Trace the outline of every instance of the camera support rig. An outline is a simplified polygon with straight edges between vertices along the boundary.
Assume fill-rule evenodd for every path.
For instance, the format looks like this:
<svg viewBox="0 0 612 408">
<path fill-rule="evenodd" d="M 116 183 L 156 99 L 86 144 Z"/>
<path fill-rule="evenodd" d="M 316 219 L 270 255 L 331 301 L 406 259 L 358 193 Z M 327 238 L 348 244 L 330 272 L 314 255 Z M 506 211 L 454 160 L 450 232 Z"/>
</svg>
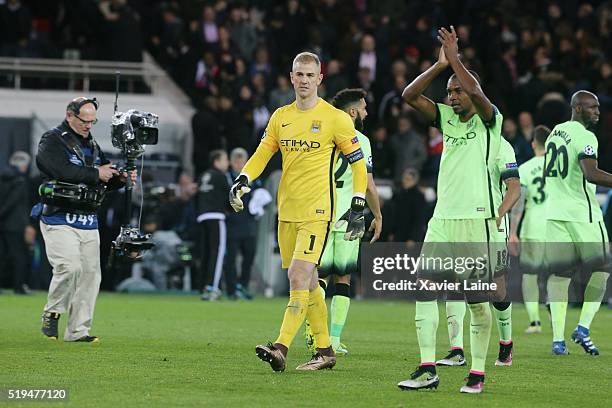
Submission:
<svg viewBox="0 0 612 408">
<path fill-rule="evenodd" d="M 145 150 L 144 144 L 157 144 L 158 128 L 157 130 L 158 118 L 155 114 L 130 110 L 124 113 L 117 111 L 117 103 L 119 88 L 119 72 L 117 72 L 116 81 L 116 94 L 113 119 L 111 126 L 111 135 L 113 147 L 120 148 L 126 161 L 125 166 L 117 171 L 126 173 L 125 199 L 124 204 L 124 219 L 118 236 L 112 243 L 112 258 L 118 257 L 134 259 L 140 259 L 145 251 L 155 246 L 151 239 L 151 234 L 143 234 L 140 230 L 140 226 L 131 226 L 131 217 L 133 182 L 131 178 L 131 172 L 136 170 L 136 160 L 142 156 Z"/>
</svg>

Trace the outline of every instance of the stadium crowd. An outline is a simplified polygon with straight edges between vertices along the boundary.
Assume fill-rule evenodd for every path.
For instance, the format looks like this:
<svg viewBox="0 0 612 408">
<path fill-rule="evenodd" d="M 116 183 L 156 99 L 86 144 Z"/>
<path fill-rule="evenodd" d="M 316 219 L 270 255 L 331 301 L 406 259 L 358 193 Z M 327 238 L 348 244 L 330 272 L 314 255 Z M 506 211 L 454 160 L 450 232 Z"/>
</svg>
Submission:
<svg viewBox="0 0 612 408">
<path fill-rule="evenodd" d="M 430 188 L 435 186 L 442 146 L 442 134 L 421 120 L 401 98 L 402 89 L 435 61 L 438 52 L 437 27 L 455 24 L 466 66 L 479 73 L 486 93 L 504 115 L 503 134 L 514 147 L 519 165 L 533 156 L 529 142 L 535 125 L 542 124 L 550 127 L 569 118 L 568 98 L 577 88 L 595 91 L 603 108 L 597 135 L 607 135 L 612 129 L 612 74 L 611 57 L 612 1 L 555 1 L 535 2 L 472 0 L 461 2 L 439 1 L 363 0 L 209 1 L 79 0 L 0 0 L 0 56 L 142 61 L 142 51 L 147 49 L 189 96 L 197 111 L 192 119 L 194 150 L 195 179 L 211 166 L 210 153 L 219 149 L 229 152 L 240 146 L 252 154 L 273 110 L 295 99 L 288 75 L 292 58 L 299 50 L 310 50 L 321 56 L 324 79 L 319 94 L 328 99 L 344 87 L 360 87 L 366 90 L 369 115 L 363 132 L 371 138 L 375 177 L 393 182 L 395 194 L 384 204 L 385 220 L 384 240 L 420 241 L 435 200 Z M 604 136 L 600 140 L 600 167 L 612 171 L 612 144 Z M 427 95 L 439 102 L 446 97 L 446 75 L 433 82 Z M 394 208 L 416 208 L 414 220 L 394 218 Z M 187 203 L 195 193 L 189 179 L 181 180 L 185 192 L 179 199 Z M 184 225 L 184 218 L 168 228 Z"/>
</svg>

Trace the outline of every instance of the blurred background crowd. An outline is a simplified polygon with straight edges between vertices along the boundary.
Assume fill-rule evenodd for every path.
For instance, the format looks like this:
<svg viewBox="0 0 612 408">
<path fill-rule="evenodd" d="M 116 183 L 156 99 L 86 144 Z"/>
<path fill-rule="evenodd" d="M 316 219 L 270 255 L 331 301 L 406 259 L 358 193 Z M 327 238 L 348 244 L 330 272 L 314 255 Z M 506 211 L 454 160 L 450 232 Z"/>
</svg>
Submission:
<svg viewBox="0 0 612 408">
<path fill-rule="evenodd" d="M 579 88 L 596 92 L 601 104 L 601 116 L 598 128 L 600 168 L 612 171 L 612 145 L 608 136 L 612 128 L 612 1 L 570 1 L 414 0 L 261 0 L 241 1 L 219 0 L 0 0 L 0 57 L 79 59 L 140 62 L 146 50 L 188 96 L 195 110 L 191 123 L 193 138 L 193 174 L 177 172 L 174 187 L 154 194 L 155 204 L 146 218 L 158 228 L 176 230 L 185 241 L 195 239 L 197 232 L 189 232 L 196 215 L 197 204 L 193 204 L 203 172 L 211 167 L 210 153 L 219 149 L 229 152 L 239 147 L 252 154 L 274 109 L 295 100 L 288 74 L 294 54 L 306 49 L 321 56 L 324 79 L 319 95 L 328 99 L 344 87 L 361 87 L 367 91 L 368 114 L 364 133 L 371 139 L 375 179 L 388 188 L 383 198 L 384 229 L 383 241 L 421 241 L 435 201 L 435 186 L 442 146 L 442 135 L 402 103 L 401 94 L 405 86 L 434 62 L 438 54 L 437 28 L 453 24 L 458 33 L 463 62 L 480 75 L 485 93 L 504 115 L 503 135 L 514 147 L 519 165 L 533 156 L 530 144 L 532 131 L 538 123 L 550 127 L 569 118 L 569 96 Z M 449 73 L 436 79 L 426 93 L 435 101 L 444 101 Z M 269 166 L 266 176 L 281 167 L 279 156 Z M 105 278 L 102 284 L 112 290 L 118 278 Z M 103 219 L 116 219 L 118 208 L 108 217 L 108 202 Z M 103 233 L 103 239 L 108 243 L 114 232 Z M 0 78 L 0 85 L 10 85 L 10 78 Z M 395 208 L 403 208 L 401 218 L 396 213 Z"/>
</svg>

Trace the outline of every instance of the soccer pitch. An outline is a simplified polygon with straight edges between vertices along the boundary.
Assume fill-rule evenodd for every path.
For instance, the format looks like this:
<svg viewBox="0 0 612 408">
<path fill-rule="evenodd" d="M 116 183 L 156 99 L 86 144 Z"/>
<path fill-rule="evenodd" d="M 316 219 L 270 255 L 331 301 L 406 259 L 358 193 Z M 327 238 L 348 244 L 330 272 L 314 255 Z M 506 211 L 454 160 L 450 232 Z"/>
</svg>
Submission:
<svg viewBox="0 0 612 408">
<path fill-rule="evenodd" d="M 551 355 L 551 334 L 546 311 L 542 308 L 544 334 L 523 335 L 527 320 L 522 305 L 514 305 L 514 365 L 510 367 L 493 367 L 497 351 L 497 330 L 494 323 L 487 365 L 485 392 L 480 395 L 468 395 L 457 392 L 467 374 L 466 367 L 443 367 L 438 370 L 441 382 L 437 391 L 400 391 L 395 384 L 409 376 L 418 363 L 418 349 L 414 325 L 414 303 L 353 301 L 343 339 L 350 351 L 350 356 L 339 357 L 336 368 L 319 372 L 297 372 L 293 368 L 309 359 L 301 330 L 290 351 L 285 373 L 275 373 L 255 356 L 254 345 L 275 339 L 287 299 L 257 299 L 251 302 L 202 302 L 194 296 L 102 294 L 98 300 L 92 334 L 102 338 L 99 345 L 47 341 L 40 332 L 40 313 L 46 297 L 42 292 L 30 297 L 18 297 L 4 293 L 0 298 L 0 388 L 64 388 L 69 391 L 68 405 L 81 407 L 168 406 L 411 406 L 444 407 L 461 405 L 495 407 L 539 407 L 582 406 L 590 408 L 611 406 L 609 390 L 612 376 L 612 312 L 603 306 L 592 327 L 593 337 L 602 354 L 598 357 L 587 356 L 575 343 L 568 344 L 571 355 L 562 357 Z M 448 349 L 445 319 L 441 313 L 438 335 L 438 357 Z M 567 340 L 578 319 L 578 310 L 569 308 L 568 313 Z M 469 320 L 466 316 L 466 349 L 469 350 Z M 59 327 L 61 336 L 66 322 L 63 316 Z M 26 404 L 0 402 L 4 406 L 18 406 Z"/>
</svg>

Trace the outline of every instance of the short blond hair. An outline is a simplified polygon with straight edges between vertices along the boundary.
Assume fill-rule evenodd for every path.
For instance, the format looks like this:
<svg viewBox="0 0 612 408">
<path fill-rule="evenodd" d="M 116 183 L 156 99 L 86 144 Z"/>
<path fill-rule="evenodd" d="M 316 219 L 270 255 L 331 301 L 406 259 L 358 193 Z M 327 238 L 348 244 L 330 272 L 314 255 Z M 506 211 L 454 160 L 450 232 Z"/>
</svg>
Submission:
<svg viewBox="0 0 612 408">
<path fill-rule="evenodd" d="M 319 57 L 315 54 L 310 52 L 301 52 L 293 59 L 292 70 L 298 62 L 301 63 L 314 63 L 319 67 L 321 66 Z"/>
</svg>

